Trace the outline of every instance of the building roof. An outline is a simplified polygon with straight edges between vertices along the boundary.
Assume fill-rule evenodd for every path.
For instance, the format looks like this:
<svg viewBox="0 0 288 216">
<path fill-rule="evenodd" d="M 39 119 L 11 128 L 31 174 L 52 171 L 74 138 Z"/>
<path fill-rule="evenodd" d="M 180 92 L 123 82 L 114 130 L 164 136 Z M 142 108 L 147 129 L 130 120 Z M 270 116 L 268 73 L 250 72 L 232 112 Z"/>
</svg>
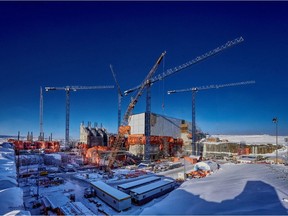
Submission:
<svg viewBox="0 0 288 216">
<path fill-rule="evenodd" d="M 83 203 L 79 202 L 74 202 L 72 203 L 68 203 L 64 206 L 61 207 L 61 211 L 66 215 L 94 215 L 94 213 L 87 208 Z"/>
<path fill-rule="evenodd" d="M 159 180 L 162 178 L 155 176 L 151 176 L 153 177 L 150 177 L 142 179 L 135 181 L 134 181 L 127 183 L 119 185 L 118 187 L 120 187 L 124 189 L 129 189 L 129 188 L 144 184 L 149 182 L 154 181 L 159 179 Z"/>
<path fill-rule="evenodd" d="M 126 193 L 123 192 L 116 189 L 101 181 L 92 181 L 91 184 L 93 186 L 104 192 L 104 193 L 108 194 L 116 199 L 120 201 L 123 200 L 131 198 L 131 196 L 126 194 Z"/>
<path fill-rule="evenodd" d="M 48 195 L 44 197 L 51 207 L 53 209 L 59 208 L 63 206 L 68 202 L 70 202 L 69 198 L 68 198 L 64 195 L 61 193 L 54 193 L 49 195 Z"/>
<path fill-rule="evenodd" d="M 149 191 L 163 186 L 174 182 L 173 180 L 165 179 L 163 180 L 157 181 L 150 184 L 145 185 L 137 188 L 132 189 L 131 192 L 134 193 L 138 194 L 142 194 Z"/>
</svg>

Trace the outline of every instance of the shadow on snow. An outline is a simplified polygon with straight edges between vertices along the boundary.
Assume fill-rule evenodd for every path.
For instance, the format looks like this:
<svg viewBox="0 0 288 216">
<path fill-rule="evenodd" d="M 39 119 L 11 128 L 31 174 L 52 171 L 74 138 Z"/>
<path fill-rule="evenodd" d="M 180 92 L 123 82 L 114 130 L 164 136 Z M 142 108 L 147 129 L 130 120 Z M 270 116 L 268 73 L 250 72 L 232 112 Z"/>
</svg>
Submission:
<svg viewBox="0 0 288 216">
<path fill-rule="evenodd" d="M 148 213 L 153 213 L 155 209 L 155 214 L 178 215 L 205 214 L 232 215 L 287 215 L 287 209 L 282 205 L 276 192 L 274 188 L 270 185 L 261 181 L 248 181 L 246 184 L 244 189 L 241 194 L 240 194 L 231 200 L 226 200 L 219 203 L 214 202 L 210 202 L 203 199 L 198 195 L 194 195 L 185 191 L 184 189 L 179 189 L 171 193 L 165 200 L 169 202 L 163 202 L 158 206 L 157 204 L 147 209 L 149 211 L 144 211 L 143 214 Z"/>
</svg>

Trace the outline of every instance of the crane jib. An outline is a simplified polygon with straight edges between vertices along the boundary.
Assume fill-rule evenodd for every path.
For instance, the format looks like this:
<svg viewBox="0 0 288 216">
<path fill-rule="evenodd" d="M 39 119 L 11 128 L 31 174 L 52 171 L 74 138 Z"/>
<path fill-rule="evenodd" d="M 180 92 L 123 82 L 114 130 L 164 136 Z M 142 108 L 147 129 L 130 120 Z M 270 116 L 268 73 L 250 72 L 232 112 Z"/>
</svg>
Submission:
<svg viewBox="0 0 288 216">
<path fill-rule="evenodd" d="M 231 41 L 229 41 L 225 44 L 218 47 L 199 56 L 190 61 L 187 62 L 181 65 L 167 70 L 161 74 L 158 75 L 150 79 L 151 80 L 151 84 L 160 80 L 162 80 L 168 76 L 169 76 L 199 62 L 209 57 L 211 57 L 230 47 L 231 47 L 244 41 L 243 37 L 239 37 Z M 140 88 L 141 86 L 139 85 L 135 87 L 124 91 L 125 96 L 126 95 Z"/>
</svg>

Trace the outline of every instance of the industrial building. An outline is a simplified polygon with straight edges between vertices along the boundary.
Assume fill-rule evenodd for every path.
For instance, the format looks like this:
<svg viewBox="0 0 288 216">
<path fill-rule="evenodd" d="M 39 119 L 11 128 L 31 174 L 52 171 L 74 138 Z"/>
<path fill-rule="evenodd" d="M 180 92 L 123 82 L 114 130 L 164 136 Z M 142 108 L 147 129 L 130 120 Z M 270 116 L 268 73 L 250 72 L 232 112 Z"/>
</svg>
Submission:
<svg viewBox="0 0 288 216">
<path fill-rule="evenodd" d="M 192 151 L 191 141 L 192 137 L 191 130 L 192 124 L 182 119 L 173 118 L 162 115 L 151 113 L 151 118 L 150 125 L 151 123 L 150 144 L 150 160 L 156 160 L 172 156 L 190 155 Z M 109 151 L 116 139 L 116 135 L 109 135 L 106 129 L 102 127 L 98 128 L 97 126 L 92 127 L 89 121 L 86 127 L 83 122 L 80 126 L 80 142 L 78 146 L 81 151 L 81 153 L 84 157 L 86 162 L 94 164 L 99 164 L 100 159 L 102 158 L 101 154 Z M 122 150 L 127 151 L 131 154 L 140 158 L 144 157 L 146 143 L 145 128 L 145 113 L 130 115 L 129 121 L 129 125 L 124 127 L 128 132 L 124 139 L 125 140 L 122 144 Z M 204 137 L 204 134 L 199 130 L 196 131 L 197 140 Z"/>
<path fill-rule="evenodd" d="M 204 140 L 206 141 L 200 142 L 203 147 L 203 156 L 207 158 L 214 157 L 219 159 L 225 157 L 223 156 L 242 155 L 247 155 L 251 154 L 255 155 L 260 154 L 270 154 L 274 152 L 277 148 L 276 145 L 268 144 L 270 143 L 262 144 L 249 144 L 238 142 L 230 142 L 227 140 L 220 140 L 219 138 L 215 137 L 211 137 Z M 278 145 L 278 149 L 280 148 Z"/>
<path fill-rule="evenodd" d="M 83 121 L 80 126 L 80 143 L 84 143 L 88 145 L 89 147 L 98 146 L 107 146 L 108 141 L 108 137 L 107 130 L 101 126 L 98 128 L 96 123 L 93 128 L 91 125 L 91 122 L 88 122 L 88 126 L 85 126 Z"/>
<path fill-rule="evenodd" d="M 192 150 L 191 143 L 192 134 L 191 133 L 192 123 L 182 119 L 173 118 L 158 114 L 151 113 L 151 117 L 150 124 L 151 122 L 150 151 L 151 159 L 157 159 L 163 156 L 175 156 L 178 154 L 190 155 Z M 128 140 L 129 150 L 132 154 L 140 156 L 144 155 L 145 149 L 145 143 L 146 139 L 145 135 L 145 113 L 141 113 L 132 115 L 129 122 L 129 126 L 131 127 L 130 135 L 128 136 Z M 197 139 L 201 138 L 205 135 L 197 130 Z"/>
</svg>

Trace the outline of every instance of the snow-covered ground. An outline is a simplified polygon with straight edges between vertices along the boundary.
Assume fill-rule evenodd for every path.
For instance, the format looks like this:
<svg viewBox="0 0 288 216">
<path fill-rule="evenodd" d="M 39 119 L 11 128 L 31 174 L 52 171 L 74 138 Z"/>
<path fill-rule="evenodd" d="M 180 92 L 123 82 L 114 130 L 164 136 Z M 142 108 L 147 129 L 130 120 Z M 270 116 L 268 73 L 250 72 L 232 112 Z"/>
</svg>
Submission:
<svg viewBox="0 0 288 216">
<path fill-rule="evenodd" d="M 263 215 L 267 214 L 278 215 L 287 215 L 288 213 L 288 190 L 288 167 L 279 165 L 249 164 L 232 164 L 228 163 L 223 165 L 219 170 L 206 178 L 189 180 L 183 183 L 180 187 L 173 191 L 165 198 L 161 201 L 150 207 L 145 208 L 140 215 L 188 215 L 199 214 L 210 215 L 214 214 L 227 215 Z"/>
<path fill-rule="evenodd" d="M 215 214 L 228 215 L 288 215 L 288 166 L 278 165 L 256 164 L 237 164 L 227 163 L 222 165 L 220 169 L 216 171 L 211 175 L 202 179 L 194 179 L 185 181 L 181 186 L 170 193 L 154 200 L 142 206 L 136 206 L 132 205 L 131 209 L 118 213 L 97 198 L 93 198 L 102 204 L 102 208 L 107 213 L 111 215 L 119 214 L 124 215 L 209 215 Z M 0 189 L 0 199 L 1 215 L 9 212 L 12 214 L 14 209 L 23 210 L 23 195 L 30 191 L 31 186 L 27 186 L 24 191 L 16 187 L 16 170 L 13 149 L 2 149 L 0 156 L 0 177 L 6 189 Z M 47 188 L 40 186 L 40 195 L 51 194 L 57 191 L 71 191 L 76 194 L 76 201 L 80 201 L 96 214 L 100 213 L 95 205 L 83 197 L 84 188 L 88 185 L 85 173 L 89 173 L 89 180 L 94 179 L 100 179 L 101 175 L 90 172 L 80 172 L 77 174 L 64 174 L 60 173 L 59 175 L 65 175 L 66 180 L 65 184 Z M 164 172 L 160 175 L 173 175 L 177 176 L 179 172 L 183 172 L 184 168 L 182 167 L 166 173 Z M 113 185 L 128 180 L 119 177 L 118 179 L 109 180 L 106 182 Z M 119 170 L 119 176 L 129 174 L 129 170 Z M 186 161 L 185 171 L 189 170 L 190 166 Z M 25 201 L 26 207 L 30 205 L 30 199 Z M 230 139 L 217 136 L 221 139 Z M 34 213 L 30 207 L 32 215 Z M 143 176 L 148 176 L 151 174 L 147 174 Z"/>
<path fill-rule="evenodd" d="M 235 142 L 237 143 L 244 142 L 247 144 L 268 144 L 276 144 L 276 136 L 274 136 L 263 134 L 265 135 L 213 135 L 210 137 L 217 137 L 221 140 L 227 140 L 231 142 Z M 277 136 L 278 138 L 278 143 L 279 145 L 283 145 L 286 144 L 285 139 L 286 138 L 288 138 L 288 136 Z"/>
<path fill-rule="evenodd" d="M 15 214 L 11 211 L 15 210 L 17 213 L 21 212 L 23 213 L 24 208 L 23 203 L 23 193 L 21 188 L 17 187 L 16 174 L 15 156 L 14 151 L 13 149 L 6 146 L 2 146 L 2 142 L 0 148 L 0 215 L 11 214 Z M 24 212 L 26 214 L 30 214 L 25 212 Z"/>
</svg>

